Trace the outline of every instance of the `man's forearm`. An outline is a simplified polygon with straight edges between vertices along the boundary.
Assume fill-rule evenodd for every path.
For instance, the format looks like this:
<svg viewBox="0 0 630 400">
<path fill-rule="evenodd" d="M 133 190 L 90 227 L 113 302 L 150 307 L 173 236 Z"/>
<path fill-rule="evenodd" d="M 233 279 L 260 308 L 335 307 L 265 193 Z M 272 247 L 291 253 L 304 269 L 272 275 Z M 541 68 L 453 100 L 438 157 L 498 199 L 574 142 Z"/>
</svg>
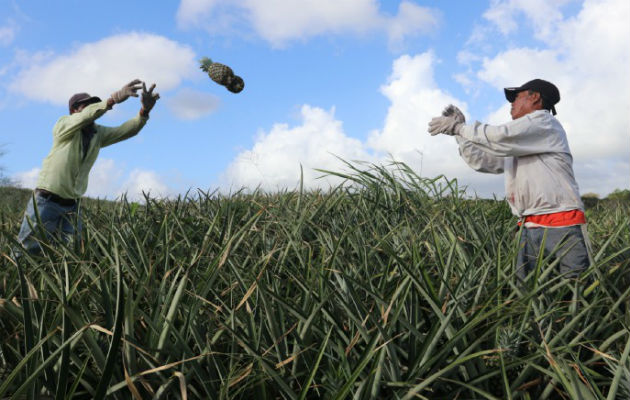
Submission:
<svg viewBox="0 0 630 400">
<path fill-rule="evenodd" d="M 81 112 L 76 112 L 70 115 L 63 116 L 58 120 L 53 129 L 53 137 L 57 140 L 65 141 L 74 136 L 75 134 L 80 133 L 80 129 L 84 126 L 95 121 L 108 111 L 108 101 L 101 101 L 101 102 L 90 104 L 84 108 Z"/>
<path fill-rule="evenodd" d="M 143 107 L 142 107 L 139 112 L 140 116 L 145 117 L 143 118 L 148 118 L 150 110 L 148 110 Z"/>
</svg>

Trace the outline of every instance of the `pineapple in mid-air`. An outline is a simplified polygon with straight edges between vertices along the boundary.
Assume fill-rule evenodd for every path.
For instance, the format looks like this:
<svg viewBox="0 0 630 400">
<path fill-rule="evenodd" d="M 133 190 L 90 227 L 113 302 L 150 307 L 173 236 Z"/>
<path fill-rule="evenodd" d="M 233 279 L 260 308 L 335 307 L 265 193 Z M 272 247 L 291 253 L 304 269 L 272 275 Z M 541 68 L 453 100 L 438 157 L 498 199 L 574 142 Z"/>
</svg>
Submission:
<svg viewBox="0 0 630 400">
<path fill-rule="evenodd" d="M 212 61 L 211 59 L 205 57 L 200 60 L 201 65 L 200 68 L 209 75 L 210 78 L 217 83 L 225 87 L 233 93 L 238 93 L 243 89 L 244 85 L 243 79 L 240 77 L 235 75 L 230 67 L 226 65 Z"/>
<path fill-rule="evenodd" d="M 239 76 L 235 75 L 232 80 L 231 82 L 227 87 L 228 90 L 233 93 L 238 93 L 243 90 L 244 86 L 244 82 L 242 78 Z"/>
</svg>

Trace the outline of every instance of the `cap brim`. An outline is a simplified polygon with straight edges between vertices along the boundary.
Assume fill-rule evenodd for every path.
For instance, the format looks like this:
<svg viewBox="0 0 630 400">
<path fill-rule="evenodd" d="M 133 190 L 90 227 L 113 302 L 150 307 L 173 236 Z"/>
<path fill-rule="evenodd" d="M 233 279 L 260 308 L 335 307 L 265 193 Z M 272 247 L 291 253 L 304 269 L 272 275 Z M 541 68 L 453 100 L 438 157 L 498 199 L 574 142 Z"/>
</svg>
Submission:
<svg viewBox="0 0 630 400">
<path fill-rule="evenodd" d="M 78 101 L 73 104 L 73 108 L 83 104 L 88 105 L 101 102 L 102 101 L 99 97 L 95 96 L 92 96 L 92 97 L 82 100 Z"/>
<path fill-rule="evenodd" d="M 89 98 L 76 103 L 74 104 L 90 104 L 97 103 L 102 101 L 100 98 L 96 96 L 93 96 Z"/>
<path fill-rule="evenodd" d="M 519 87 L 511 87 L 509 88 L 504 88 L 505 97 L 510 103 L 514 102 L 518 94 L 521 90 L 521 88 Z"/>
</svg>

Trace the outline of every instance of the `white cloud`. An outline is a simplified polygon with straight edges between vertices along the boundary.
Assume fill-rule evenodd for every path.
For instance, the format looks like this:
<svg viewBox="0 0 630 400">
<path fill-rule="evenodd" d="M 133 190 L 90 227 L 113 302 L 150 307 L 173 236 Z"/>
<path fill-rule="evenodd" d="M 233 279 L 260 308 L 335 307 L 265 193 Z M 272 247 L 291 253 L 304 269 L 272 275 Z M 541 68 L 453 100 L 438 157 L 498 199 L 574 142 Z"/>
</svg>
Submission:
<svg viewBox="0 0 630 400">
<path fill-rule="evenodd" d="M 410 36 L 429 31 L 437 25 L 437 14 L 434 10 L 416 5 L 408 1 L 402 1 L 399 6 L 398 15 L 390 16 L 381 13 L 377 0 L 268 0 L 263 2 L 255 0 L 182 0 L 176 16 L 180 27 L 203 26 L 214 34 L 232 34 L 236 31 L 235 26 L 245 25 L 274 46 L 281 47 L 294 40 L 302 40 L 318 35 L 348 33 L 360 34 L 377 30 L 386 32 L 391 43 L 397 43 Z"/>
<path fill-rule="evenodd" d="M 429 138 L 427 132 L 427 124 L 431 117 L 439 114 L 444 106 L 450 103 L 461 103 L 438 88 L 433 77 L 433 66 L 436 61 L 432 51 L 415 56 L 403 55 L 393 62 L 393 71 L 388 80 L 387 84 L 381 87 L 381 91 L 391 102 L 386 118 L 383 130 L 372 132 L 369 137 L 368 142 L 371 147 L 381 152 L 390 153 L 395 157 L 409 161 L 417 159 L 422 152 L 424 158 L 431 157 L 431 153 L 439 152 L 440 145 L 436 146 L 436 138 Z M 443 142 L 443 138 L 438 137 L 437 142 Z"/>
<path fill-rule="evenodd" d="M 167 107 L 179 118 L 185 120 L 194 120 L 213 113 L 219 106 L 221 100 L 216 96 L 211 94 L 184 88 L 168 98 L 166 101 Z"/>
<path fill-rule="evenodd" d="M 443 174 L 449 178 L 458 178 L 460 184 L 474 187 L 478 194 L 486 196 L 503 192 L 503 182 L 502 177 L 476 173 L 467 166 L 459 156 L 457 144 L 453 138 L 444 135 L 430 136 L 427 132 L 427 125 L 431 118 L 441 113 L 443 107 L 449 104 L 456 104 L 466 115 L 467 105 L 438 87 L 434 79 L 434 70 L 439 63 L 432 51 L 413 56 L 403 55 L 394 61 L 392 73 L 387 82 L 380 90 L 387 97 L 391 104 L 388 110 L 383 129 L 371 133 L 368 139 L 368 146 L 381 154 L 381 162 L 385 161 L 385 154 L 391 154 L 395 160 L 404 162 L 414 169 L 419 175 L 430 178 Z"/>
<path fill-rule="evenodd" d="M 98 158 L 89 174 L 88 187 L 85 195 L 94 198 L 107 198 L 111 199 L 117 197 L 120 191 L 120 182 L 124 173 L 123 169 L 117 165 L 114 160 L 105 158 Z"/>
<path fill-rule="evenodd" d="M 562 14 L 560 8 L 572 0 L 493 0 L 490 8 L 484 13 L 484 17 L 494 25 L 502 34 L 507 35 L 516 32 L 523 21 L 529 22 L 534 29 L 535 36 L 540 39 L 544 39 L 552 37 L 555 27 L 562 19 Z"/>
<path fill-rule="evenodd" d="M 90 173 L 88 189 L 86 193 L 87 197 L 115 199 L 125 194 L 130 201 L 142 201 L 144 198 L 143 191 L 150 194 L 154 198 L 167 197 L 173 194 L 174 192 L 159 174 L 152 170 L 134 169 L 128 172 L 123 165 L 117 164 L 114 160 L 105 158 L 98 158 Z"/>
<path fill-rule="evenodd" d="M 152 198 L 158 198 L 172 196 L 175 192 L 157 172 L 148 170 L 136 169 L 129 172 L 123 167 L 111 159 L 99 158 L 94 165 L 90 173 L 88 187 L 85 196 L 95 198 L 115 199 L 125 194 L 130 201 L 140 201 L 144 199 L 142 192 L 150 193 Z M 41 168 L 34 168 L 28 171 L 20 172 L 13 175 L 12 179 L 22 187 L 35 189 Z"/>
<path fill-rule="evenodd" d="M 558 23 L 555 33 L 556 42 L 543 49 L 515 48 L 484 59 L 476 75 L 479 80 L 494 87 L 498 96 L 503 97 L 502 88 L 520 84 L 534 77 L 541 77 L 554 82 L 561 88 L 562 100 L 558 106 L 559 118 L 567 131 L 574 157 L 576 175 L 583 191 L 597 192 L 604 197 L 616 187 L 628 187 L 630 164 L 628 154 L 630 94 L 625 88 L 630 87 L 628 74 L 630 29 L 625 22 L 630 19 L 629 6 L 622 0 L 585 2 L 582 12 L 575 18 Z M 309 151 L 322 145 L 309 141 L 308 137 L 317 137 L 326 129 L 314 121 L 334 121 L 332 131 L 337 142 L 354 141 L 351 147 L 358 152 L 354 155 L 337 154 L 344 158 L 367 159 L 385 163 L 390 154 L 396 160 L 405 162 L 423 176 L 432 177 L 442 174 L 459 180 L 460 184 L 470 186 L 470 190 L 484 196 L 503 193 L 503 177 L 478 173 L 470 169 L 460 158 L 454 140 L 446 136 L 429 137 L 426 123 L 447 104 L 454 103 L 466 113 L 468 105 L 437 86 L 433 75 L 440 62 L 431 51 L 414 56 L 404 55 L 394 61 L 391 75 L 381 91 L 391 103 L 382 129 L 371 132 L 364 143 L 347 137 L 341 129 L 341 122 L 333 120 L 332 114 L 309 106 L 303 108 L 303 125 L 293 128 L 277 123 L 269 134 L 262 134 L 252 149 L 241 153 L 228 169 L 226 176 L 234 178 L 240 185 L 254 187 L 260 182 L 272 182 L 263 187 L 295 187 L 299 170 L 296 166 L 301 162 L 313 168 L 341 169 L 330 165 L 324 159 L 310 156 Z M 480 119 L 493 124 L 505 123 L 509 118 L 509 105 L 506 101 L 497 109 Z M 475 74 L 456 77 L 469 86 L 475 86 L 470 78 Z M 478 61 L 463 52 L 459 55 L 470 62 L 470 68 Z M 609 24 L 594 24 L 608 14 Z M 314 110 L 321 118 L 308 118 Z M 313 181 L 310 177 L 305 183 L 312 185 Z"/>
<path fill-rule="evenodd" d="M 469 74 L 463 73 L 458 73 L 460 74 L 455 74 L 453 75 L 453 79 L 461 85 L 466 91 L 466 93 L 470 93 L 475 83 L 470 77 Z"/>
<path fill-rule="evenodd" d="M 44 57 L 40 54 L 33 54 L 31 62 L 22 61 L 24 67 L 9 87 L 12 91 L 20 93 L 30 99 L 50 102 L 54 104 L 65 104 L 70 96 L 74 93 L 86 91 L 92 94 L 105 97 L 131 80 L 138 78 L 150 83 L 158 83 L 157 91 L 165 91 L 177 87 L 184 78 L 194 76 L 197 72 L 194 52 L 187 46 L 158 35 L 132 32 L 108 37 L 96 42 L 82 44 L 68 53 L 60 55 L 48 55 Z"/>
<path fill-rule="evenodd" d="M 478 72 L 478 77 L 487 83 L 500 90 L 505 87 L 514 86 L 518 86 L 528 80 L 532 79 L 532 72 L 536 70 L 536 76 L 553 81 L 551 75 L 557 75 L 560 70 L 566 68 L 558 57 L 556 52 L 548 49 L 544 50 L 525 48 L 517 48 L 500 53 L 493 58 L 484 58 L 482 65 L 482 69 Z"/>
<path fill-rule="evenodd" d="M 346 31 L 365 32 L 370 24 L 376 22 L 378 13 L 376 4 L 369 0 L 358 0 L 340 1 L 330 0 L 310 1 L 288 0 L 270 0 L 263 2 L 252 0 L 243 2 L 244 7 L 251 15 L 251 21 L 255 29 L 263 38 L 276 45 L 280 45 L 288 40 L 305 38 L 325 33 L 338 33 Z"/>
<path fill-rule="evenodd" d="M 190 24 L 194 25 L 200 23 L 201 20 L 208 17 L 214 10 L 216 13 L 216 8 L 221 4 L 222 0 L 182 0 L 178 8 L 176 18 L 179 24 L 183 25 Z"/>
<path fill-rule="evenodd" d="M 339 180 L 323 181 L 314 179 L 320 174 L 313 172 L 313 168 L 341 171 L 347 169 L 331 153 L 345 160 L 361 160 L 384 165 L 393 160 L 405 162 L 421 176 L 434 177 L 443 174 L 450 178 L 461 178 L 460 184 L 473 186 L 481 196 L 503 192 L 503 177 L 483 175 L 474 172 L 460 159 L 454 139 L 443 135 L 432 137 L 427 133 L 427 124 L 431 117 L 439 114 L 444 106 L 450 103 L 458 104 L 465 112 L 466 105 L 438 88 L 432 74 L 436 63 L 434 53 L 428 52 L 414 56 L 404 55 L 394 61 L 392 74 L 380 91 L 391 101 L 383 129 L 371 133 L 365 142 L 347 136 L 342 129 L 342 123 L 334 118 L 334 113 L 310 106 L 302 106 L 302 124 L 292 128 L 285 124 L 275 124 L 270 132 L 259 135 L 252 149 L 240 153 L 225 172 L 224 181 L 233 188 L 260 186 L 265 189 L 295 188 L 299 180 L 300 164 L 304 167 L 305 186 L 311 188 L 337 184 Z"/>
<path fill-rule="evenodd" d="M 346 136 L 342 128 L 342 123 L 334 118 L 334 109 L 329 111 L 306 105 L 301 108 L 301 125 L 292 128 L 285 124 L 275 124 L 268 133 L 260 133 L 252 149 L 241 152 L 229 166 L 222 178 L 223 186 L 233 189 L 261 187 L 266 190 L 276 190 L 280 188 L 296 188 L 300 179 L 300 165 L 303 169 L 305 187 L 313 188 L 317 187 L 326 188 L 332 184 L 340 182 L 335 178 L 317 179 L 323 174 L 314 170 L 314 168 L 340 171 L 344 165 L 337 157 L 347 160 L 370 160 L 371 158 L 361 141 Z"/>
<path fill-rule="evenodd" d="M 3 26 L 0 26 L 0 46 L 7 46 L 11 44 L 14 40 L 19 29 L 19 27 L 14 21 L 10 20 Z"/>
<path fill-rule="evenodd" d="M 33 189 L 36 187 L 39 174 L 40 168 L 36 167 L 28 171 L 19 172 L 12 176 L 11 180 L 15 181 L 19 186 L 24 188 Z"/>
<path fill-rule="evenodd" d="M 495 1 L 484 15 L 490 24 L 476 26 L 470 39 L 457 60 L 469 70 L 457 79 L 469 89 L 473 76 L 482 84 L 488 84 L 495 88 L 499 98 L 503 98 L 502 87 L 519 85 L 536 77 L 552 81 L 559 87 L 562 99 L 556 107 L 559 119 L 567 132 L 574 159 L 574 169 L 582 191 L 596 192 L 603 196 L 617 187 L 629 187 L 630 165 L 630 94 L 627 89 L 630 85 L 630 24 L 630 3 L 626 0 L 587 0 L 580 2 L 581 8 L 575 16 L 566 19 L 561 12 L 566 0 L 549 2 L 516 0 Z M 513 41 L 525 33 L 520 26 L 530 27 L 539 42 L 536 47 L 514 47 Z M 510 108 L 505 102 L 499 109 L 490 112 L 484 119 L 493 124 L 504 122 Z M 498 29 L 503 33 L 508 47 L 492 54 L 492 47 L 499 43 L 488 35 Z M 468 54 L 490 54 L 479 61 Z M 476 73 L 470 72 L 476 63 L 480 64 Z"/>
<path fill-rule="evenodd" d="M 119 191 L 119 195 L 126 194 L 127 198 L 135 201 L 139 201 L 144 199 L 143 193 L 147 193 L 152 198 L 163 198 L 172 195 L 173 193 L 156 172 L 152 171 L 137 169 L 133 169 Z"/>
<path fill-rule="evenodd" d="M 484 61 L 478 77 L 497 88 L 519 85 L 535 77 L 547 79 L 555 83 L 561 91 L 561 100 L 557 107 L 558 117 L 567 131 L 575 162 L 581 162 L 606 157 L 630 157 L 628 144 L 630 128 L 630 94 L 627 89 L 630 85 L 630 27 L 627 23 L 630 19 L 630 4 L 624 0 L 608 0 L 604 1 L 586 1 L 577 17 L 558 23 L 554 39 L 549 41 L 549 49 L 537 49 L 523 48 L 506 51 Z M 608 173 L 614 171 L 602 171 L 602 175 Z"/>
<path fill-rule="evenodd" d="M 398 14 L 395 17 L 383 19 L 389 37 L 390 43 L 394 45 L 403 41 L 407 37 L 430 32 L 437 27 L 438 21 L 438 13 L 429 9 L 418 5 L 408 1 L 402 1 L 399 6 Z"/>
</svg>

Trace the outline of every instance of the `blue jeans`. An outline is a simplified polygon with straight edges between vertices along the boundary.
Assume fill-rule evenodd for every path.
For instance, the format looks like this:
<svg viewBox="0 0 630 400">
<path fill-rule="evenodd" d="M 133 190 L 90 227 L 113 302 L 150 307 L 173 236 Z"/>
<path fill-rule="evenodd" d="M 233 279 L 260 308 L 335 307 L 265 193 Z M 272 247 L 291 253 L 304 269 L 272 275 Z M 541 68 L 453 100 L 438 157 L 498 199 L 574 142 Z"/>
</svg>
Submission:
<svg viewBox="0 0 630 400">
<path fill-rule="evenodd" d="M 586 231 L 586 225 L 576 225 L 566 227 L 552 228 L 523 228 L 522 230 L 517 258 L 517 277 L 524 281 L 528 274 L 535 269 L 541 251 L 541 247 L 544 235 L 546 235 L 542 257 L 551 256 L 559 260 L 559 273 L 568 278 L 575 278 L 591 265 L 590 248 Z"/>
<path fill-rule="evenodd" d="M 35 253 L 43 250 L 40 244 L 41 236 L 37 233 L 42 229 L 46 238 L 50 241 L 58 240 L 58 237 L 66 243 L 72 242 L 75 232 L 75 227 L 80 233 L 81 229 L 81 221 L 79 217 L 79 207 L 78 203 L 70 206 L 64 206 L 36 194 L 34 197 L 39 215 L 39 222 L 36 215 L 33 201 L 33 197 L 29 200 L 18 236 L 18 240 L 27 252 L 31 253 Z"/>
</svg>

